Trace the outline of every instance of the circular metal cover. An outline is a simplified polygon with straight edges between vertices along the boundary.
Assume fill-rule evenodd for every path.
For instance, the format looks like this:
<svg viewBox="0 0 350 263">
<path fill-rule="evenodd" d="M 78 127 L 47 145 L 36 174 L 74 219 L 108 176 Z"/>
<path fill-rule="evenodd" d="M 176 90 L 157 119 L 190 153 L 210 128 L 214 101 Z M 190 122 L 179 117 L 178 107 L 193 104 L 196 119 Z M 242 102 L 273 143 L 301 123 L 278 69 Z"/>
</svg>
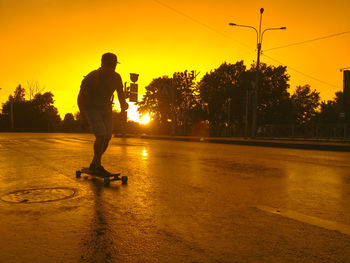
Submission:
<svg viewBox="0 0 350 263">
<path fill-rule="evenodd" d="M 8 193 L 0 198 L 2 201 L 10 203 L 35 203 L 50 202 L 62 200 L 70 198 L 74 196 L 76 192 L 75 188 L 61 187 L 54 188 L 42 188 L 32 189 L 18 190 Z"/>
</svg>

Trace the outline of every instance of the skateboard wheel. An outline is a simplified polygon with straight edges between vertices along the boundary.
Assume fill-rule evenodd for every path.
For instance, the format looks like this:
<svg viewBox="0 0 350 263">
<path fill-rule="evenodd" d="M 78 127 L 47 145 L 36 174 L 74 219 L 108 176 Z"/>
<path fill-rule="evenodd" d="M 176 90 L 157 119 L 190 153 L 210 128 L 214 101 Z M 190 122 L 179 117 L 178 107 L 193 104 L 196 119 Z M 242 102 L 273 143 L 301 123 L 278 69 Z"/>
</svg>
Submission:
<svg viewBox="0 0 350 263">
<path fill-rule="evenodd" d="M 76 173 L 76 178 L 80 178 L 81 176 L 81 171 L 77 170 Z"/>
<path fill-rule="evenodd" d="M 110 184 L 110 178 L 106 178 L 108 177 L 104 178 L 104 184 L 105 186 L 109 186 Z"/>
<path fill-rule="evenodd" d="M 128 177 L 126 176 L 122 176 L 121 181 L 122 179 L 122 184 L 126 184 L 128 180 Z"/>
</svg>

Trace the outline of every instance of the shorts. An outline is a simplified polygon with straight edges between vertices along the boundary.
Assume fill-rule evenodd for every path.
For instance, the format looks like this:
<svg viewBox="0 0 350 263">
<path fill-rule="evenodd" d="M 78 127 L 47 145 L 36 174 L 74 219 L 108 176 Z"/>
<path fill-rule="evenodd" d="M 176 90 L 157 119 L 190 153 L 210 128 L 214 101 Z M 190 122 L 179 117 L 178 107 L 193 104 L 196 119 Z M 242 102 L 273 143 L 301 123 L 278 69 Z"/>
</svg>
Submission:
<svg viewBox="0 0 350 263">
<path fill-rule="evenodd" d="M 87 109 L 83 111 L 83 113 L 87 120 L 93 133 L 94 133 L 96 137 L 99 136 L 105 136 L 110 138 L 112 135 L 112 110 Z"/>
</svg>

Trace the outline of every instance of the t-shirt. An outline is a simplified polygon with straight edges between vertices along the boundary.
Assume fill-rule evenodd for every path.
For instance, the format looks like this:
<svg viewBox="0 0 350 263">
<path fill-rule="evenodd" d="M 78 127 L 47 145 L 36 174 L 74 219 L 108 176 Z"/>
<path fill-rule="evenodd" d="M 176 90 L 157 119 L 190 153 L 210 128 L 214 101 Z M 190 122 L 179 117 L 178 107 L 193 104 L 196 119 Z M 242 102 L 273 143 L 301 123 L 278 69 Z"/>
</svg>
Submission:
<svg viewBox="0 0 350 263">
<path fill-rule="evenodd" d="M 78 97 L 78 105 L 80 110 L 93 109 L 98 109 L 102 110 L 107 109 L 111 109 L 113 95 L 114 91 L 117 91 L 120 103 L 125 103 L 125 97 L 123 91 L 123 86 L 121 78 L 119 74 L 114 71 L 110 70 L 104 70 L 100 68 L 89 73 L 83 80 L 80 87 L 80 91 Z"/>
</svg>

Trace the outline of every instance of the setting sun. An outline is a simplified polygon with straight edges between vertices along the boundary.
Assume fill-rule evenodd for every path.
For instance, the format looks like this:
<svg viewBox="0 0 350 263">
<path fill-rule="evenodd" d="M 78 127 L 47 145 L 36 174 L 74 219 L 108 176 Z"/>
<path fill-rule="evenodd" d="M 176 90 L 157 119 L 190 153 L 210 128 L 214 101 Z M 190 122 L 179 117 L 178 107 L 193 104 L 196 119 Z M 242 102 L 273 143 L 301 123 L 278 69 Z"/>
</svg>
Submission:
<svg viewBox="0 0 350 263">
<path fill-rule="evenodd" d="M 144 115 L 140 118 L 140 124 L 148 124 L 151 120 L 151 118 L 149 114 L 148 113 Z"/>
<path fill-rule="evenodd" d="M 132 102 L 128 102 L 129 108 L 127 111 L 127 115 L 128 121 L 131 121 L 139 123 L 144 125 L 147 124 L 151 121 L 151 118 L 149 114 L 148 113 L 144 115 L 141 116 L 139 112 L 137 111 L 138 107 Z M 115 99 L 115 105 L 113 109 L 119 112 L 120 112 L 120 106 L 117 99 Z"/>
<path fill-rule="evenodd" d="M 140 123 L 140 115 L 138 111 L 137 112 L 137 107 L 134 103 L 130 102 L 128 102 L 129 106 L 129 108 L 127 112 L 128 120 L 131 121 L 135 122 Z"/>
</svg>

